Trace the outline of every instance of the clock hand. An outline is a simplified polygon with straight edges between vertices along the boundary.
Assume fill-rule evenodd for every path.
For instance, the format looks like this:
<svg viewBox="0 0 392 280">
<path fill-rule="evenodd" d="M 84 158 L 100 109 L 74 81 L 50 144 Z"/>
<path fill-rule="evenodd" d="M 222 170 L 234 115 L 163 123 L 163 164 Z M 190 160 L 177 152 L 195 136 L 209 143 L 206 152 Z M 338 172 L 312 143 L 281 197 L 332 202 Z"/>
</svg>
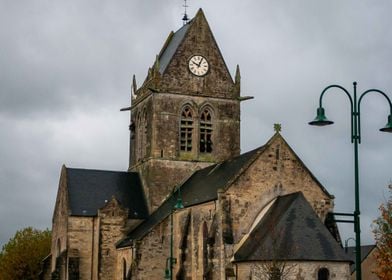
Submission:
<svg viewBox="0 0 392 280">
<path fill-rule="evenodd" d="M 203 57 L 199 62 L 198 66 L 199 68 L 203 60 Z"/>
</svg>

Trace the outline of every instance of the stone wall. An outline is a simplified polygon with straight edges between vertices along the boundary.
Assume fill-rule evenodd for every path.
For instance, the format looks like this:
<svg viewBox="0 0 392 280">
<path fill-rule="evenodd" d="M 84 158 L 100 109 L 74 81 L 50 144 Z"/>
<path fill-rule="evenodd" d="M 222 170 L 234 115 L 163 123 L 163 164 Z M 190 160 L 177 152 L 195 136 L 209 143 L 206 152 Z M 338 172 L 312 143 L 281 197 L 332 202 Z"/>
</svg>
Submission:
<svg viewBox="0 0 392 280">
<path fill-rule="evenodd" d="M 175 273 L 181 275 L 181 279 L 225 279 L 228 275 L 235 275 L 235 267 L 230 263 L 237 244 L 249 230 L 255 219 L 264 206 L 279 195 L 301 191 L 319 216 L 321 220 L 325 219 L 326 213 L 332 210 L 333 206 L 332 198 L 315 179 L 280 136 L 276 135 L 269 144 L 268 148 L 258 154 L 250 165 L 243 168 L 227 190 L 218 190 L 218 200 L 175 212 L 174 217 L 174 254 L 178 261 L 175 267 Z M 137 279 L 158 279 L 165 270 L 164 261 L 169 255 L 170 229 L 170 216 L 141 240 L 138 251 L 139 255 L 138 264 Z"/>
<path fill-rule="evenodd" d="M 135 254 L 133 258 L 132 262 L 136 263 L 137 266 L 134 272 L 132 279 L 144 280 L 157 279 L 162 279 L 164 275 L 166 266 L 166 260 L 169 255 L 169 243 L 170 243 L 168 227 L 169 227 L 169 219 L 167 219 L 158 225 L 141 240 L 139 242 L 135 242 Z"/>
<path fill-rule="evenodd" d="M 55 207 L 52 220 L 52 232 L 51 255 L 51 267 L 50 271 L 54 270 L 56 266 L 56 261 L 58 257 L 61 253 L 67 249 L 67 238 L 68 216 L 68 200 L 67 189 L 66 168 L 64 165 L 61 170 L 58 190 Z"/>
<path fill-rule="evenodd" d="M 286 267 L 283 271 L 286 275 L 285 279 L 290 280 L 311 280 L 318 279 L 318 273 L 320 269 L 324 268 L 328 269 L 329 273 L 329 279 L 344 280 L 350 279 L 349 264 L 341 262 L 320 262 L 308 261 L 306 262 L 289 262 L 279 263 L 280 266 L 284 265 Z M 259 280 L 266 279 L 265 274 L 271 267 L 271 264 L 266 262 L 253 262 L 249 263 L 237 263 L 235 268 L 237 272 L 237 279 L 244 279 Z"/>
<path fill-rule="evenodd" d="M 139 171 L 142 177 L 146 195 L 150 205 L 150 209 L 154 210 L 171 191 L 173 187 L 179 184 L 188 177 L 198 168 L 205 167 L 213 163 L 222 161 L 238 155 L 240 151 L 240 112 L 239 101 L 173 94 L 163 93 L 154 93 L 153 96 L 138 104 L 132 112 L 133 115 L 137 116 L 147 108 L 149 125 L 147 130 L 146 157 L 137 161 L 135 155 L 130 163 L 131 171 Z M 186 104 L 190 104 L 194 110 L 193 114 L 194 122 L 192 152 L 180 151 L 179 128 L 181 109 Z M 199 153 L 199 111 L 207 105 L 211 108 L 213 114 L 212 121 L 212 136 L 213 148 L 212 153 Z M 138 154 L 133 150 L 138 149 L 137 145 L 131 145 L 132 154 Z"/>
<path fill-rule="evenodd" d="M 169 194 L 173 191 L 174 187 L 180 184 L 194 172 L 194 170 L 210 165 L 210 163 L 171 160 L 163 159 L 151 159 L 137 166 L 133 169 L 140 172 L 146 197 L 150 211 L 151 212 L 157 209 Z"/>
<path fill-rule="evenodd" d="M 124 231 L 126 224 L 128 215 L 128 211 L 122 209 L 116 199 L 114 198 L 106 204 L 103 208 L 99 210 L 98 215 L 100 220 L 99 227 L 100 238 L 99 243 L 99 271 L 98 269 L 99 279 L 121 279 L 120 276 L 116 276 L 117 260 L 117 254 L 115 246 L 116 243 L 126 235 Z"/>
<path fill-rule="evenodd" d="M 264 206 L 277 196 L 301 191 L 322 221 L 324 221 L 328 212 L 333 210 L 333 199 L 322 188 L 319 184 L 295 155 L 280 135 L 276 135 L 265 151 L 261 151 L 257 158 L 230 187 L 225 194 L 225 198 L 229 206 L 229 214 L 232 220 L 234 244 L 239 242 L 244 235 L 248 233 L 253 222 Z"/>
<path fill-rule="evenodd" d="M 80 279 L 83 280 L 90 280 L 88 279 L 98 280 L 96 272 L 98 264 L 97 258 L 98 254 L 98 226 L 99 222 L 96 217 L 78 217 L 71 216 L 69 219 L 69 227 L 68 231 L 69 249 L 78 250 L 79 252 L 79 263 Z"/>
<path fill-rule="evenodd" d="M 132 247 L 128 247 L 126 248 L 122 248 L 117 250 L 116 269 L 116 278 L 114 278 L 120 280 L 131 279 L 129 278 L 136 264 L 134 263 L 133 262 L 133 249 Z"/>
<path fill-rule="evenodd" d="M 202 279 L 210 268 L 211 274 L 218 273 L 219 264 L 217 263 L 218 259 L 219 251 L 214 252 L 215 235 L 217 234 L 216 228 L 212 226 L 215 215 L 215 203 L 211 202 L 188 209 L 178 210 L 173 215 L 173 256 L 177 261 L 173 268 L 173 275 L 175 279 Z M 163 278 L 167 264 L 167 260 L 170 256 L 170 216 L 158 225 L 135 245 L 135 255 L 132 262 L 136 264 L 136 268 L 133 275 L 137 279 L 159 279 Z"/>
<path fill-rule="evenodd" d="M 144 186 L 151 211 L 155 210 L 176 185 L 180 183 L 194 172 L 196 168 L 231 158 L 240 154 L 240 80 L 239 71 L 234 83 L 204 15 L 200 10 L 190 25 L 184 38 L 173 55 L 164 72 L 160 72 L 158 62 L 151 68 L 143 85 L 135 91 L 135 96 L 132 100 L 131 113 L 131 121 L 130 158 L 129 171 L 137 170 L 142 174 Z M 207 105 L 210 110 L 212 117 L 212 153 L 200 152 L 199 120 L 202 111 Z M 180 119 L 182 108 L 188 104 L 192 110 L 193 126 L 191 151 L 180 151 Z M 202 55 L 209 61 L 210 67 L 208 74 L 202 77 L 195 76 L 188 70 L 188 60 L 195 54 Z"/>
</svg>

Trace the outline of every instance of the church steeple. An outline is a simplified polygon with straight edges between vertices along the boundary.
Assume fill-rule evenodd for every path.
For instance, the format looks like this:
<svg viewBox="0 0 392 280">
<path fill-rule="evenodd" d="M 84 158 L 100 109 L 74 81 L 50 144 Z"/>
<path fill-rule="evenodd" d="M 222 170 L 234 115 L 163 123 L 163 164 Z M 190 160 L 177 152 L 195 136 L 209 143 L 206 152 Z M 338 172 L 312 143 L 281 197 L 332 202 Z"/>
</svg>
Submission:
<svg viewBox="0 0 392 280">
<path fill-rule="evenodd" d="M 230 158 L 240 154 L 240 120 L 239 71 L 238 67 L 235 82 L 231 76 L 202 9 L 199 9 L 195 17 L 175 32 L 171 32 L 149 71 L 144 83 L 136 92 L 131 108 L 131 119 L 134 126 L 134 136 L 131 140 L 131 149 L 130 170 L 136 169 L 149 176 L 164 173 L 167 180 L 156 185 L 172 184 L 172 186 L 184 179 L 192 173 L 196 167 L 204 166 Z M 167 166 L 176 175 L 168 176 Z M 154 178 L 150 178 L 146 182 L 154 182 Z"/>
</svg>

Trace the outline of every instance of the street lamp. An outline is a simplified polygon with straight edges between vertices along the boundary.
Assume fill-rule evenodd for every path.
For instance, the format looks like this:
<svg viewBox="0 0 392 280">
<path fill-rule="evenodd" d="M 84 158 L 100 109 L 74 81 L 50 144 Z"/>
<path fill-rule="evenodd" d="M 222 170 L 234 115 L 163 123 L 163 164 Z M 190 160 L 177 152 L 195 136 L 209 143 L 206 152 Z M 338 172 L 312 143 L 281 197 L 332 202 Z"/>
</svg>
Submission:
<svg viewBox="0 0 392 280">
<path fill-rule="evenodd" d="M 184 207 L 181 196 L 180 188 L 179 187 L 177 194 L 177 200 L 171 211 L 170 220 L 170 255 L 171 256 L 166 259 L 166 267 L 165 272 L 164 279 L 168 279 L 172 280 L 173 278 L 173 265 L 177 263 L 177 259 L 173 257 L 173 217 L 174 211 L 178 210 L 179 209 L 183 209 Z"/>
<path fill-rule="evenodd" d="M 351 237 L 345 240 L 345 251 L 347 254 L 348 250 L 348 244 L 350 240 L 354 241 L 355 243 L 355 238 Z"/>
<path fill-rule="evenodd" d="M 390 108 L 390 113 L 388 117 L 387 124 L 379 131 L 392 133 L 392 103 L 388 96 L 383 92 L 377 89 L 371 89 L 367 90 L 361 94 L 359 100 L 357 100 L 357 83 L 353 82 L 353 97 L 344 87 L 337 85 L 330 85 L 323 90 L 320 96 L 319 103 L 319 107 L 317 110 L 317 116 L 313 121 L 309 122 L 310 125 L 323 126 L 333 124 L 333 122 L 326 117 L 324 108 L 322 106 L 322 98 L 327 91 L 332 88 L 339 88 L 346 94 L 350 101 L 351 109 L 351 142 L 354 143 L 354 166 L 355 172 L 354 176 L 355 186 L 355 210 L 353 214 L 335 213 L 336 215 L 349 216 L 354 216 L 354 226 L 356 246 L 356 259 L 355 263 L 356 269 L 356 279 L 361 280 L 361 273 L 360 226 L 360 213 L 359 190 L 359 180 L 358 157 L 358 146 L 361 142 L 360 115 L 360 106 L 363 97 L 369 93 L 378 93 L 384 96 L 388 101 Z M 348 222 L 343 220 L 342 222 Z"/>
</svg>

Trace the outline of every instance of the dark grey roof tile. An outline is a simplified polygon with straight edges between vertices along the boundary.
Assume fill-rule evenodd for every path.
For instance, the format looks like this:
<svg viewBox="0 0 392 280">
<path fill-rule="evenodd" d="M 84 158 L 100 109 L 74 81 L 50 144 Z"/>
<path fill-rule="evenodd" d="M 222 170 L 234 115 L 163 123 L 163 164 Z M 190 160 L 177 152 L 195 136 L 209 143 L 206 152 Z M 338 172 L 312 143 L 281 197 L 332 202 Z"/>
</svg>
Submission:
<svg viewBox="0 0 392 280">
<path fill-rule="evenodd" d="M 162 75 L 163 73 L 170 62 L 177 49 L 183 40 L 186 33 L 190 25 L 190 22 L 189 22 L 186 24 L 174 33 L 165 49 L 161 52 L 159 59 L 159 71 Z"/>
<path fill-rule="evenodd" d="M 138 240 L 144 236 L 167 217 L 169 216 L 177 200 L 179 190 L 180 190 L 183 203 L 185 207 L 187 207 L 210 201 L 217 199 L 217 191 L 222 188 L 225 188 L 232 179 L 254 159 L 256 154 L 264 149 L 264 146 L 251 151 L 250 151 L 232 159 L 213 165 L 197 171 L 186 181 L 145 221 L 139 226 L 128 234 L 128 236 L 117 244 L 117 247 L 125 247 L 130 245 L 132 240 Z"/>
<path fill-rule="evenodd" d="M 302 193 L 299 192 L 289 195 L 278 197 L 265 215 L 255 227 L 241 246 L 234 255 L 234 261 L 238 262 L 247 261 L 276 260 L 336 261 L 342 261 L 349 262 L 351 261 L 337 242 L 318 217 L 304 197 Z"/>
<path fill-rule="evenodd" d="M 69 199 L 69 205 L 72 216 L 96 216 L 98 209 L 102 208 L 114 196 L 120 202 L 121 206 L 129 210 L 129 218 L 136 219 L 145 219 L 148 215 L 148 210 L 146 201 L 143 190 L 141 181 L 137 173 L 129 172 L 123 172 L 85 169 L 67 168 L 67 184 Z"/>
</svg>

